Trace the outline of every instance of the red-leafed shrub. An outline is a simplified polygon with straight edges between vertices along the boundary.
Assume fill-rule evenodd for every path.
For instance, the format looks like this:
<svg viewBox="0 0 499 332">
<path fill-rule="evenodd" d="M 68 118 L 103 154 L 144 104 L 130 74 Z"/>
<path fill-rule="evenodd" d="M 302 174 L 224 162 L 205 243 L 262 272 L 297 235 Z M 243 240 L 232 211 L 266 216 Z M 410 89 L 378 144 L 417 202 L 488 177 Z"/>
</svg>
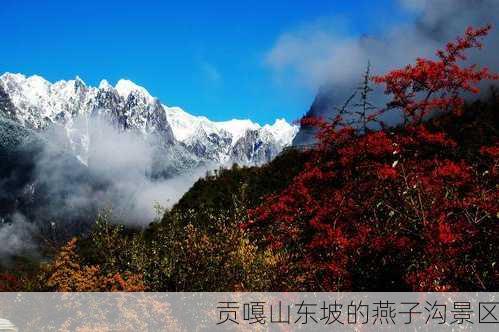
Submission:
<svg viewBox="0 0 499 332">
<path fill-rule="evenodd" d="M 372 116 L 366 117 L 367 122 L 378 122 L 379 116 L 389 111 L 402 112 L 405 125 L 395 128 L 361 132 L 348 125 L 341 114 L 328 122 L 318 119 L 305 119 L 301 123 L 318 127 L 318 145 L 313 157 L 285 190 L 266 199 L 263 205 L 250 211 L 250 221 L 242 226 L 249 228 L 257 238 L 264 238 L 267 245 L 288 252 L 291 258 L 289 288 L 308 290 L 355 290 L 406 289 L 430 291 L 489 289 L 498 287 L 497 250 L 499 196 L 497 188 L 498 142 L 479 148 L 473 159 L 463 155 L 457 142 L 446 133 L 430 128 L 424 120 L 438 112 L 460 117 L 465 105 L 462 93 L 478 93 L 477 82 L 499 78 L 484 68 L 460 65 L 466 49 L 483 47 L 480 40 L 490 31 L 490 26 L 478 29 L 468 28 L 463 36 L 436 53 L 437 60 L 417 59 L 416 63 L 374 78 L 374 82 L 384 85 L 392 100 L 385 108 L 374 111 Z"/>
<path fill-rule="evenodd" d="M 17 277 L 9 273 L 3 273 L 1 274 L 0 275 L 0 292 L 3 292 L 16 291 L 21 288 L 20 281 Z"/>
</svg>

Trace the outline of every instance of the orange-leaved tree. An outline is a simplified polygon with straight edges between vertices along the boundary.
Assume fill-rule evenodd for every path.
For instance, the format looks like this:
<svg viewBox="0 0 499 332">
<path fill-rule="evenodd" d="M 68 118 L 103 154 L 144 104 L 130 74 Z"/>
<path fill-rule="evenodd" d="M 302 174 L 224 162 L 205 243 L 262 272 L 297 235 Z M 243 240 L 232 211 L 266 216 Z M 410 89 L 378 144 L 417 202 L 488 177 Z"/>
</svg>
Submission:
<svg viewBox="0 0 499 332">
<path fill-rule="evenodd" d="M 76 252 L 77 240 L 74 238 L 61 248 L 51 264 L 47 268 L 47 273 L 48 277 L 45 285 L 49 290 L 66 292 L 107 291 L 144 291 L 143 277 L 135 274 L 124 274 L 116 273 L 112 275 L 104 275 L 98 265 L 85 265 L 81 264 L 80 257 Z"/>
</svg>

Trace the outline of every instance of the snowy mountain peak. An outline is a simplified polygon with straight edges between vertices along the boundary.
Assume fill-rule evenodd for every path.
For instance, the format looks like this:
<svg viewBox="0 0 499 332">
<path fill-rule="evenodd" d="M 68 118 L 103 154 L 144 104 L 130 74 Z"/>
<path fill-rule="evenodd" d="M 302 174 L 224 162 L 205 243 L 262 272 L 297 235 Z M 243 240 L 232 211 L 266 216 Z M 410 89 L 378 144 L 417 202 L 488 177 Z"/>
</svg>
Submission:
<svg viewBox="0 0 499 332">
<path fill-rule="evenodd" d="M 0 78 L 5 84 L 7 89 L 12 89 L 21 90 L 25 93 L 29 94 L 31 98 L 42 94 L 47 92 L 50 86 L 49 82 L 40 76 L 34 75 L 27 77 L 25 75 L 19 74 L 6 73 L 0 77 Z"/>
<path fill-rule="evenodd" d="M 119 95 L 125 99 L 126 100 L 131 93 L 136 92 L 137 92 L 148 100 L 152 102 L 154 99 L 145 88 L 142 87 L 129 80 L 125 79 L 120 79 L 115 86 L 115 88 Z"/>
<path fill-rule="evenodd" d="M 234 119 L 226 121 L 218 122 L 216 124 L 217 128 L 223 129 L 232 134 L 233 140 L 236 141 L 243 137 L 245 133 L 249 130 L 257 130 L 261 128 L 259 124 L 255 123 L 248 119 Z"/>
<path fill-rule="evenodd" d="M 290 143 L 299 131 L 299 127 L 295 125 L 290 124 L 284 119 L 276 119 L 273 125 L 266 125 L 262 128 L 266 131 L 272 134 L 275 139 L 282 145 L 289 145 Z"/>
<path fill-rule="evenodd" d="M 110 90 L 114 89 L 112 85 L 110 84 L 109 83 L 106 79 L 104 79 L 100 81 L 98 89 L 99 88 L 101 90 Z"/>
<path fill-rule="evenodd" d="M 163 105 L 144 88 L 127 79 L 120 79 L 114 87 L 106 80 L 102 80 L 97 88 L 89 86 L 78 76 L 73 80 L 51 83 L 37 75 L 27 77 L 21 74 L 6 73 L 0 76 L 0 91 L 6 100 L 0 100 L 0 116 L 4 114 L 29 128 L 42 131 L 56 124 L 64 130 L 69 145 L 75 154 L 81 161 L 86 162 L 93 143 L 90 134 L 93 124 L 92 119 L 103 119 L 120 131 L 130 131 L 161 150 L 161 158 L 177 160 L 181 164 L 195 165 L 206 162 L 220 164 L 236 162 L 258 164 L 269 161 L 279 153 L 285 146 L 290 145 L 298 128 L 288 123 L 283 119 L 278 119 L 271 125 L 267 124 L 262 126 L 248 119 L 234 119 L 226 121 L 211 121 L 206 117 L 189 114 L 179 107 L 170 107 Z"/>
<path fill-rule="evenodd" d="M 75 83 L 77 83 L 78 84 L 86 87 L 86 83 L 80 78 L 81 77 L 77 75 L 75 78 Z"/>
<path fill-rule="evenodd" d="M 5 84 L 9 83 L 14 84 L 19 84 L 22 82 L 26 81 L 26 76 L 22 74 L 16 73 L 11 73 L 7 72 L 0 76 L 0 81 L 4 83 Z"/>
<path fill-rule="evenodd" d="M 212 121 L 203 116 L 194 116 L 177 107 L 170 107 L 163 105 L 166 112 L 168 120 L 171 125 L 176 139 L 182 142 L 186 142 L 190 141 L 197 136 L 197 130 L 202 129 L 208 135 L 215 134 L 221 137 L 229 137 L 233 146 L 239 140 L 245 136 L 246 132 L 251 131 L 259 131 L 271 134 L 281 148 L 291 144 L 292 139 L 298 130 L 298 127 L 290 124 L 283 119 L 277 119 L 273 125 L 266 124 L 262 128 L 259 124 L 247 119 L 234 119 L 220 122 Z"/>
</svg>

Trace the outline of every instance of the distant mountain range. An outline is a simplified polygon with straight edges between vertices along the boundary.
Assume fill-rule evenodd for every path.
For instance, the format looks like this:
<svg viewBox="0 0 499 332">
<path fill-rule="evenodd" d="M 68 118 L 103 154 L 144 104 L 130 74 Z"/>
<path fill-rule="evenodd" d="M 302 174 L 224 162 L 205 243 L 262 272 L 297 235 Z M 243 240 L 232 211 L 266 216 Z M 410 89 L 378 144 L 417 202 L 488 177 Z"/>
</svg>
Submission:
<svg viewBox="0 0 499 332">
<path fill-rule="evenodd" d="M 97 88 L 88 86 L 78 77 L 73 80 L 51 83 L 39 76 L 27 77 L 21 74 L 6 73 L 0 76 L 0 114 L 20 124 L 24 127 L 38 132 L 55 128 L 59 128 L 59 135 L 82 163 L 87 164 L 91 158 L 92 146 L 99 143 L 98 136 L 94 129 L 96 123 L 104 122 L 119 132 L 130 132 L 155 147 L 171 170 L 181 171 L 208 162 L 222 165 L 234 163 L 245 164 L 261 164 L 272 160 L 285 146 L 290 145 L 298 130 L 297 126 L 291 125 L 282 119 L 276 120 L 274 124 L 261 126 L 249 120 L 232 120 L 221 122 L 214 122 L 203 116 L 194 116 L 177 107 L 168 107 L 149 94 L 146 89 L 128 80 L 121 80 L 113 87 L 104 79 Z"/>
<path fill-rule="evenodd" d="M 87 86 L 80 78 L 52 83 L 39 76 L 6 73 L 0 76 L 0 240 L 5 236 L 17 243 L 31 242 L 34 237 L 28 234 L 43 234 L 44 238 L 65 241 L 69 236 L 84 233 L 95 220 L 97 212 L 112 207 L 114 217 L 118 222 L 142 225 L 152 221 L 156 213 L 153 207 L 157 203 L 170 207 L 201 177 L 208 171 L 237 163 L 241 165 L 259 165 L 271 160 L 290 144 L 298 131 L 298 127 L 278 118 L 274 124 L 261 126 L 249 120 L 210 121 L 207 117 L 191 115 L 178 107 L 168 107 L 149 94 L 147 90 L 128 80 L 120 80 L 114 87 L 104 80 L 96 87 Z"/>
</svg>

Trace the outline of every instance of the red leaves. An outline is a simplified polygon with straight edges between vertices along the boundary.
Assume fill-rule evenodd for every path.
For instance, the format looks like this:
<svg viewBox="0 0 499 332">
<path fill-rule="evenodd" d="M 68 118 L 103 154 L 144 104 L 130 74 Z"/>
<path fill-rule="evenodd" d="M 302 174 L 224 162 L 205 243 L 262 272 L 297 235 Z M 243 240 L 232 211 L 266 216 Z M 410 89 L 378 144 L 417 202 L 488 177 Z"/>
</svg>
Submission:
<svg viewBox="0 0 499 332">
<path fill-rule="evenodd" d="M 418 58 L 415 65 L 409 65 L 402 69 L 394 70 L 385 75 L 373 77 L 374 82 L 385 85 L 385 94 L 391 94 L 393 98 L 388 108 L 394 108 L 401 109 L 409 122 L 419 123 L 429 114 L 434 111 L 460 113 L 465 100 L 460 96 L 463 92 L 478 93 L 477 83 L 483 80 L 495 80 L 499 78 L 497 74 L 490 73 L 487 68 L 479 69 L 474 65 L 462 68 L 457 62 L 467 59 L 463 51 L 472 48 L 482 48 L 481 39 L 489 33 L 491 26 L 489 25 L 478 29 L 470 27 L 466 31 L 464 37 L 460 37 L 455 41 L 447 44 L 445 50 L 440 50 L 436 52 L 438 60 Z"/>
<path fill-rule="evenodd" d="M 414 130 L 418 138 L 421 143 L 426 143 L 443 147 L 455 148 L 457 144 L 452 139 L 448 138 L 446 134 L 442 132 L 431 132 L 424 126 L 420 125 Z"/>
<path fill-rule="evenodd" d="M 22 288 L 21 285 L 22 287 L 21 281 L 15 276 L 9 273 L 3 273 L 1 274 L 0 275 L 0 291 L 3 292 L 16 291 Z"/>
<path fill-rule="evenodd" d="M 466 183 L 470 180 L 471 176 L 469 170 L 469 166 L 467 166 L 465 161 L 461 161 L 460 163 L 456 163 L 452 161 L 448 160 L 443 160 L 433 173 L 437 177 L 441 178 L 455 186 L 460 186 Z"/>
<path fill-rule="evenodd" d="M 440 218 L 438 222 L 438 237 L 440 241 L 444 244 L 450 244 L 456 241 L 457 240 L 457 236 L 453 233 L 450 225 L 446 222 L 445 217 Z"/>
<path fill-rule="evenodd" d="M 364 145 L 365 154 L 366 153 L 374 157 L 382 157 L 388 155 L 392 155 L 395 150 L 393 144 L 394 143 L 388 136 L 385 132 L 381 131 L 375 132 L 364 136 L 359 143 L 360 146 Z"/>
<path fill-rule="evenodd" d="M 465 32 L 463 37 L 458 37 L 455 42 L 448 42 L 445 48 L 445 51 L 439 50 L 436 53 L 439 58 L 448 63 L 456 62 L 458 60 L 466 60 L 466 57 L 463 51 L 470 48 L 478 48 L 480 49 L 484 46 L 481 42 L 480 38 L 487 36 L 490 31 L 492 27 L 490 24 L 483 27 L 479 28 L 468 27 Z"/>
<path fill-rule="evenodd" d="M 491 221 L 491 211 L 498 210 L 497 191 L 491 190 L 490 182 L 484 182 L 469 162 L 455 157 L 457 143 L 442 132 L 431 131 L 420 121 L 432 111 L 447 112 L 459 117 L 464 101 L 459 95 L 463 92 L 477 93 L 475 84 L 485 79 L 498 79 L 484 68 L 480 70 L 475 66 L 461 67 L 456 62 L 465 59 L 464 50 L 482 46 L 480 39 L 491 30 L 488 26 L 480 29 L 467 28 L 464 36 L 437 52 L 438 60 L 417 59 L 416 63 L 374 78 L 375 82 L 385 85 L 386 93 L 393 95 L 389 107 L 403 112 L 407 121 L 405 128 L 390 133 L 386 131 L 368 132 L 361 136 L 344 122 L 340 114 L 330 122 L 315 118 L 303 119 L 302 124 L 317 126 L 319 144 L 312 159 L 286 189 L 279 194 L 268 198 L 264 204 L 251 212 L 252 222 L 245 225 L 256 233 L 262 232 L 272 248 L 283 248 L 295 253 L 304 269 L 312 269 L 313 282 L 320 281 L 323 290 L 351 290 L 353 270 L 362 262 L 365 271 L 378 270 L 373 264 L 386 264 L 391 260 L 403 271 L 400 280 L 405 280 L 412 289 L 424 291 L 458 289 L 459 278 L 465 278 L 467 262 L 456 259 L 468 257 L 474 246 L 478 246 L 489 230 L 484 224 Z M 499 147 L 495 145 L 479 149 L 481 154 L 494 159 L 485 166 L 497 163 Z M 372 121 L 389 108 L 374 111 Z M 381 255 L 381 260 L 374 260 L 375 255 Z"/>
<path fill-rule="evenodd" d="M 491 157 L 492 158 L 499 158 L 499 145 L 495 145 L 497 146 L 491 146 L 485 147 L 487 146 L 481 147 L 480 152 L 482 155 Z"/>
<path fill-rule="evenodd" d="M 394 167 L 392 167 L 389 165 L 383 165 L 379 168 L 378 168 L 377 172 L 379 179 L 384 180 L 397 178 L 398 174 Z"/>
</svg>

